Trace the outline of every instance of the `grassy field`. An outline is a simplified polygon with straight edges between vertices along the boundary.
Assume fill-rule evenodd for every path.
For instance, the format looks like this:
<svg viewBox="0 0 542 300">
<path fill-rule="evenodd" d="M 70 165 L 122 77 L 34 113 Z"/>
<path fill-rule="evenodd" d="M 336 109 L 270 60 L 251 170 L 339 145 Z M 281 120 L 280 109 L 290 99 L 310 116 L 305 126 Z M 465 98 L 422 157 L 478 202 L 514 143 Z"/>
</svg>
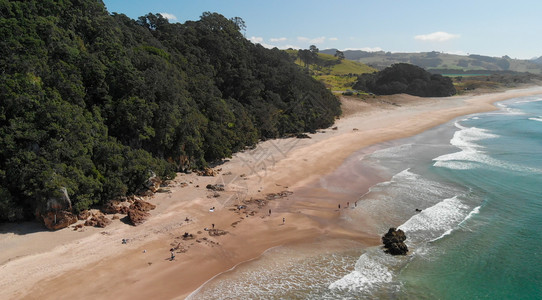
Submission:
<svg viewBox="0 0 542 300">
<path fill-rule="evenodd" d="M 377 70 L 362 63 L 355 61 L 343 59 L 339 63 L 335 64 L 333 63 L 337 61 L 337 57 L 329 54 L 319 53 L 318 52 L 319 64 L 312 64 L 308 66 L 308 70 L 314 78 L 324 83 L 326 87 L 333 91 L 344 91 L 351 88 L 357 79 L 357 75 L 375 72 Z M 297 53 L 297 50 L 286 50 L 291 56 L 296 57 Z M 306 67 L 304 63 L 298 57 L 295 61 L 299 66 Z M 327 67 L 326 65 L 331 65 Z"/>
</svg>

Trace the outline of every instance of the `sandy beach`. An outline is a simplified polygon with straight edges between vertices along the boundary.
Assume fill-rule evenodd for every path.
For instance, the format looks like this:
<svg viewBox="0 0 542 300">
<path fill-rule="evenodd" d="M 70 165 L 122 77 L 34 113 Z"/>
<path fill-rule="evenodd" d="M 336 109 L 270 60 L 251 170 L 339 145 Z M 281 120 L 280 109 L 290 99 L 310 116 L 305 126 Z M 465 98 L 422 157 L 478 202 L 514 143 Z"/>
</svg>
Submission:
<svg viewBox="0 0 542 300">
<path fill-rule="evenodd" d="M 0 299 L 183 299 L 211 278 L 240 264 L 257 258 L 265 251 L 276 246 L 308 243 L 327 239 L 348 240 L 366 247 L 378 245 L 381 237 L 369 226 L 349 227 L 340 222 L 342 210 L 356 201 L 358 196 L 383 179 L 370 170 L 360 175 L 355 193 L 334 198 L 315 187 L 319 179 L 340 167 L 353 153 L 384 142 L 412 136 L 463 115 L 494 110 L 493 103 L 521 96 L 542 94 L 542 86 L 500 92 L 444 98 L 422 98 L 406 95 L 399 95 L 363 99 L 342 97 L 343 116 L 331 127 L 309 135 L 310 139 L 287 138 L 261 142 L 253 149 L 238 153 L 213 169 L 218 170 L 218 176 L 199 176 L 195 174 L 179 174 L 165 191 L 143 199 L 157 206 L 148 222 L 136 227 L 117 220 L 105 228 L 84 227 L 75 231 L 73 226 L 54 232 L 48 232 L 37 223 L 9 224 L 0 225 Z M 211 191 L 205 187 L 209 184 L 224 185 L 224 191 Z M 174 248 L 175 259 L 171 260 L 170 248 Z M 186 232 L 193 237 L 182 238 Z"/>
</svg>

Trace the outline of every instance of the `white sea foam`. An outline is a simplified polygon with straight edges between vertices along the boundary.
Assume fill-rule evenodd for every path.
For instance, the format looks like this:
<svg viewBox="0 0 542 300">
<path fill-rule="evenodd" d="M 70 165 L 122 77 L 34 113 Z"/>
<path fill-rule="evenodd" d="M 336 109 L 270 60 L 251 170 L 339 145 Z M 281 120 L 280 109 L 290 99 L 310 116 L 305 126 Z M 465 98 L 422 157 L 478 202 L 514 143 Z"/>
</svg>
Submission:
<svg viewBox="0 0 542 300">
<path fill-rule="evenodd" d="M 516 108 L 512 108 L 507 105 L 503 103 L 497 103 L 496 105 L 501 108 L 501 112 L 497 112 L 489 113 L 490 114 L 500 114 L 504 113 L 514 115 L 522 115 L 526 114 L 525 112 L 521 110 Z M 527 102 L 533 102 L 531 101 L 524 101 Z"/>
<path fill-rule="evenodd" d="M 376 151 L 369 156 L 373 158 L 384 159 L 403 157 L 404 156 L 406 152 L 410 151 L 412 148 L 413 144 L 409 143 L 408 144 L 404 144 L 397 146 L 391 147 Z"/>
<path fill-rule="evenodd" d="M 393 278 L 393 274 L 389 266 L 394 264 L 393 258 L 386 255 L 379 249 L 371 249 L 374 251 L 370 251 L 360 256 L 355 266 L 355 270 L 338 280 L 329 285 L 329 289 L 338 289 L 352 291 L 361 291 L 370 289 L 381 284 L 392 282 Z"/>
<path fill-rule="evenodd" d="M 520 172 L 526 172 L 541 173 L 542 171 L 538 169 L 519 165 L 499 160 L 488 155 L 484 151 L 485 147 L 477 143 L 479 141 L 499 137 L 499 135 L 494 134 L 487 130 L 474 127 L 465 127 L 457 123 L 455 126 L 461 130 L 455 132 L 453 137 L 449 143 L 461 149 L 461 151 L 443 155 L 433 159 L 435 167 L 440 167 L 458 170 L 466 170 L 476 168 L 482 166 L 491 166 L 508 170 Z"/>
<path fill-rule="evenodd" d="M 542 101 L 542 98 L 538 97 L 529 97 L 525 100 L 522 100 L 514 102 L 514 103 L 519 104 L 523 103 L 538 102 Z M 523 97 L 522 99 L 524 99 Z"/>
<path fill-rule="evenodd" d="M 465 222 L 474 216 L 474 215 L 479 214 L 479 213 L 481 206 L 477 206 L 459 223 L 457 227 L 450 228 L 441 235 L 438 237 L 430 241 L 433 242 L 443 238 L 444 237 L 451 234 L 456 228 L 460 226 Z"/>
<path fill-rule="evenodd" d="M 454 228 L 464 219 L 467 214 L 469 207 L 461 202 L 457 197 L 453 197 L 444 200 L 432 206 L 413 216 L 398 228 L 408 233 L 409 239 L 412 242 L 417 243 L 433 239 Z"/>
<path fill-rule="evenodd" d="M 529 120 L 538 121 L 538 122 L 542 122 L 542 116 L 537 118 L 532 117 L 534 118 L 529 118 Z"/>
<path fill-rule="evenodd" d="M 434 166 L 461 170 L 474 168 L 476 166 L 472 162 L 486 163 L 492 159 L 483 153 L 483 149 L 484 147 L 476 143 L 477 141 L 500 137 L 492 133 L 487 130 L 474 127 L 465 127 L 456 122 L 455 126 L 460 129 L 454 133 L 453 137 L 450 141 L 451 144 L 461 149 L 461 151 L 453 153 L 442 155 L 434 159 Z"/>
</svg>

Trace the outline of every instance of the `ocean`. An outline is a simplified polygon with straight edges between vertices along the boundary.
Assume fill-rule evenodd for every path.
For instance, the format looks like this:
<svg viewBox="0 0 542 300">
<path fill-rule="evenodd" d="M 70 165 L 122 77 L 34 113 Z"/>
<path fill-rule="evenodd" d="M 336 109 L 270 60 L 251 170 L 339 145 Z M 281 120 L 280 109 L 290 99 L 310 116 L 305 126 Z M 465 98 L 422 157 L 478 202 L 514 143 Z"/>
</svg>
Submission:
<svg viewBox="0 0 542 300">
<path fill-rule="evenodd" d="M 356 207 L 345 211 L 342 220 L 355 227 L 364 219 L 370 219 L 371 231 L 385 233 L 389 227 L 397 227 L 406 232 L 409 251 L 407 256 L 391 256 L 384 253 L 380 247 L 363 248 L 356 243 L 325 241 L 309 246 L 289 246 L 270 249 L 260 258 L 237 268 L 210 281 L 188 298 L 193 299 L 542 299 L 542 95 L 517 98 L 498 103 L 499 111 L 465 116 L 413 137 L 387 143 L 370 154 L 360 152 L 346 161 L 351 169 L 372 167 L 386 180 L 371 187 L 368 193 L 360 195 Z"/>
</svg>

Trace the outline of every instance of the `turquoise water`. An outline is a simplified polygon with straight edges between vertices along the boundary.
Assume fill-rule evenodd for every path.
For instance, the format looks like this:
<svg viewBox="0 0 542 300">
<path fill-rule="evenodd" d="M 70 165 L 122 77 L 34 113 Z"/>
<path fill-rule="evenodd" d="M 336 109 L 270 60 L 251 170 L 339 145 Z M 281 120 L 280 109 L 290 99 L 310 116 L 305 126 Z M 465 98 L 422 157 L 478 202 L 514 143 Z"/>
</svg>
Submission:
<svg viewBox="0 0 542 300">
<path fill-rule="evenodd" d="M 239 267 L 234 273 L 206 285 L 191 298 L 239 299 L 244 298 L 271 299 L 533 299 L 542 299 L 542 96 L 531 96 L 499 103 L 501 111 L 467 116 L 428 131 L 412 138 L 396 141 L 371 154 L 348 160 L 354 169 L 356 164 L 377 168 L 390 179 L 372 187 L 368 193 L 360 195 L 357 207 L 344 213 L 343 220 L 353 224 L 373 216 L 371 230 L 383 233 L 391 226 L 405 230 L 410 251 L 407 256 L 395 257 L 384 254 L 380 247 L 356 249 L 355 245 L 348 251 L 316 252 L 305 256 L 302 249 L 276 248 L 264 255 L 260 262 Z"/>
<path fill-rule="evenodd" d="M 542 299 L 542 106 L 541 97 L 529 97 L 522 99 L 515 99 L 500 104 L 502 111 L 498 113 L 484 114 L 459 121 L 456 125 L 459 129 L 451 140 L 461 151 L 435 158 L 432 172 L 470 190 L 464 202 L 472 206 L 472 202 L 481 202 L 469 219 L 461 223 L 447 236 L 426 245 L 426 253 L 413 259 L 399 274 L 398 278 L 403 284 L 404 295 L 416 294 L 423 291 L 427 298 L 456 299 L 482 298 L 491 299 Z"/>
</svg>

